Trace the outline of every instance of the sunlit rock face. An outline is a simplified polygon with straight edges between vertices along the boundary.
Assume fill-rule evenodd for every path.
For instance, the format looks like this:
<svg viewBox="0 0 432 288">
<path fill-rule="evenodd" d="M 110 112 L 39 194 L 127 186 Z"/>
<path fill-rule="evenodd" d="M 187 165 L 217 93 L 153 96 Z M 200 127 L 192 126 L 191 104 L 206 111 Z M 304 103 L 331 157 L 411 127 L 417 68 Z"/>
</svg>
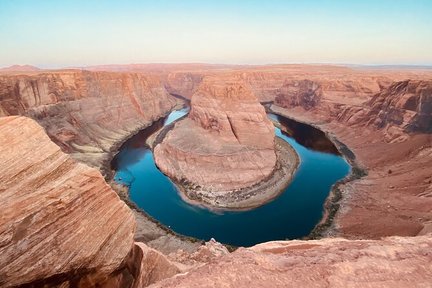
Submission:
<svg viewBox="0 0 432 288">
<path fill-rule="evenodd" d="M 49 285 L 59 284 L 65 281 L 86 282 L 90 279 L 94 283 L 104 281 L 111 273 L 120 268 L 133 246 L 135 222 L 132 212 L 104 180 L 100 172 L 74 160 L 49 139 L 41 126 L 31 119 L 24 117 L 13 116 L 0 118 L 0 200 L 1 206 L 0 229 L 0 287 L 13 287 L 25 284 L 31 284 L 41 288 L 43 283 Z M 84 284 L 79 287 L 90 287 L 91 285 Z"/>
<path fill-rule="evenodd" d="M 179 121 L 172 130 L 168 132 L 162 143 L 155 147 L 155 157 L 158 167 L 169 176 L 179 181 L 186 181 L 214 191 L 225 191 L 238 189 L 254 185 L 270 175 L 275 167 L 276 157 L 274 150 L 274 126 L 266 117 L 265 110 L 259 103 L 247 86 L 241 83 L 213 79 L 205 79 L 193 96 L 191 103 L 191 110 L 188 118 Z"/>
<path fill-rule="evenodd" d="M 43 126 L 52 140 L 61 147 L 63 151 L 71 154 L 74 158 L 93 166 L 100 168 L 109 158 L 109 154 L 115 147 L 119 143 L 132 134 L 147 126 L 160 117 L 168 113 L 175 104 L 175 100 L 170 96 L 161 83 L 159 77 L 135 73 L 94 72 L 73 70 L 33 73 L 26 75 L 18 74 L 0 75 L 0 116 L 21 115 L 30 116 Z"/>
<path fill-rule="evenodd" d="M 432 81 L 418 81 L 408 80 L 393 83 L 389 88 L 383 90 L 372 98 L 368 104 L 371 106 L 371 112 L 368 116 L 377 127 L 382 127 L 388 125 L 393 125 L 398 126 L 409 132 L 432 133 Z M 375 118 L 371 116 L 376 116 Z"/>
<path fill-rule="evenodd" d="M 248 88 L 243 84 L 234 82 L 232 83 L 221 82 L 209 80 L 202 85 L 197 93 L 192 97 L 192 107 L 189 116 L 196 123 L 207 131 L 215 133 L 222 137 L 228 142 L 236 142 L 243 145 L 255 148 L 269 149 L 273 149 L 274 143 L 274 128 L 271 122 L 267 119 L 264 107 L 259 104 L 256 98 Z"/>
<path fill-rule="evenodd" d="M 348 240 L 337 238 L 331 238 L 312 241 L 278 241 L 262 243 L 250 248 L 241 248 L 232 253 L 188 273 L 167 279 L 157 283 L 153 287 L 182 287 L 186 288 L 211 287 L 243 287 L 247 288 L 270 287 L 284 288 L 289 287 L 424 287 L 429 287 L 432 280 L 430 269 L 432 258 L 430 251 L 432 247 L 431 235 L 420 237 L 393 237 L 380 240 Z"/>
</svg>

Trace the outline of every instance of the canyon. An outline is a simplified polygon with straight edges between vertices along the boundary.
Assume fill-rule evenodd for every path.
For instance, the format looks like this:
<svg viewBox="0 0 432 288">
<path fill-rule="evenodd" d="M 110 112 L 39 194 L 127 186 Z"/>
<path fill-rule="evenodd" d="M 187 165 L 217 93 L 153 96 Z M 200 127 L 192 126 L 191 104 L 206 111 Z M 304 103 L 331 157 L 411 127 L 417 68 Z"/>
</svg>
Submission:
<svg viewBox="0 0 432 288">
<path fill-rule="evenodd" d="M 19 115 L 25 115 L 37 120 L 45 129 L 52 140 L 74 158 L 94 167 L 100 168 L 113 157 L 110 155 L 121 142 L 121 140 L 137 132 L 170 111 L 176 104 L 176 100 L 171 97 L 162 86 L 159 78 L 155 76 L 130 73 L 123 74 L 104 72 L 70 71 L 31 73 L 24 75 L 0 75 L 0 116 Z"/>
<path fill-rule="evenodd" d="M 0 226 L 0 285 L 6 287 L 23 285 L 69 287 L 166 287 L 205 287 L 236 286 L 261 287 L 271 282 L 275 287 L 307 286 L 363 287 L 377 285 L 397 287 L 423 287 L 431 283 L 432 208 L 432 72 L 428 70 L 392 70 L 319 65 L 229 66 L 184 65 L 124 66 L 119 73 L 117 67 L 91 68 L 87 71 L 79 70 L 0 72 L 0 171 L 0 195 L 2 211 Z M 178 170 L 170 172 L 167 153 L 180 160 L 190 157 L 181 171 L 198 183 L 219 181 L 221 189 L 252 185 L 270 173 L 276 160 L 273 149 L 272 126 L 265 117 L 264 108 L 249 99 L 257 99 L 274 113 L 313 125 L 328 134 L 357 165 L 353 171 L 358 176 L 337 186 L 339 197 L 330 197 L 327 204 L 337 208 L 328 226 L 316 236 L 321 240 L 269 242 L 231 252 L 217 242 L 211 241 L 205 244 L 184 238 L 159 227 L 146 228 L 156 224 L 134 208 L 130 209 L 119 197 L 120 187 L 110 186 L 112 174 L 108 164 L 122 143 L 132 135 L 191 100 L 192 109 L 188 118 L 179 121 L 154 148 L 159 167 L 167 174 L 177 175 Z M 223 141 L 235 144 L 239 157 L 254 155 L 262 162 L 261 174 L 248 178 L 242 177 L 243 168 L 212 160 L 235 176 L 228 181 L 212 174 L 197 174 L 189 164 L 203 165 L 203 158 L 192 156 L 202 151 L 192 149 L 191 155 L 180 155 L 184 134 L 199 131 L 206 137 L 201 141 Z M 243 133 L 244 119 L 252 120 L 256 134 Z M 154 229 L 143 237 L 135 233 L 143 229 Z M 227 90 L 240 98 L 212 96 L 229 94 Z M 238 143 L 256 149 L 242 151 Z M 253 117 L 238 112 L 252 111 Z"/>
</svg>

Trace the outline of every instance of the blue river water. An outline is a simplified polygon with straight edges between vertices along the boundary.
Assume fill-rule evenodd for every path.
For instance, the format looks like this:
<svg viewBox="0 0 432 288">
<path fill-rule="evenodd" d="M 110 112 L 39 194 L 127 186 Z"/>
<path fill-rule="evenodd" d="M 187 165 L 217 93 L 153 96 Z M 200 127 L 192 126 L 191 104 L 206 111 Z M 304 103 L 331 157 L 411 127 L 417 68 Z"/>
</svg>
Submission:
<svg viewBox="0 0 432 288">
<path fill-rule="evenodd" d="M 155 165 L 152 153 L 145 144 L 145 138 L 149 135 L 145 131 L 131 138 L 123 145 L 113 161 L 113 167 L 116 171 L 115 181 L 129 186 L 130 197 L 132 201 L 154 218 L 164 225 L 181 234 L 205 240 L 213 238 L 220 242 L 238 246 L 249 246 L 266 241 L 275 240 L 293 239 L 307 236 L 322 217 L 323 211 L 323 205 L 332 185 L 337 181 L 345 177 L 350 172 L 350 167 L 323 132 L 312 127 L 280 116 L 269 114 L 269 117 L 281 124 L 283 131 L 275 127 L 275 134 L 291 144 L 300 156 L 301 162 L 291 183 L 280 196 L 268 203 L 255 209 L 246 211 L 214 211 L 188 204 L 182 200 L 172 182 Z M 187 110 L 173 111 L 157 128 L 167 124 L 187 114 Z"/>
</svg>

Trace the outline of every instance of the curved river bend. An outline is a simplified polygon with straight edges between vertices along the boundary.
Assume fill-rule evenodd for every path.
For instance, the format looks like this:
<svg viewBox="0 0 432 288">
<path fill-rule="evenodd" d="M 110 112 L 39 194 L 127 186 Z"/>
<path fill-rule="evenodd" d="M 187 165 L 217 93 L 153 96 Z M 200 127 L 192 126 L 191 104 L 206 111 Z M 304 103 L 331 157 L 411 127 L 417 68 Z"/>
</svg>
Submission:
<svg viewBox="0 0 432 288">
<path fill-rule="evenodd" d="M 288 142 L 296 150 L 300 157 L 300 164 L 291 183 L 280 196 L 268 203 L 255 209 L 246 211 L 211 211 L 205 208 L 194 206 L 183 201 L 169 178 L 159 171 L 154 162 L 152 153 L 145 143 L 145 139 L 153 132 L 187 114 L 187 109 L 173 112 L 165 119 L 142 131 L 127 141 L 122 147 L 112 162 L 112 166 L 116 170 L 115 181 L 129 186 L 130 198 L 142 209 L 161 223 L 180 234 L 206 240 L 213 238 L 220 242 L 238 246 L 248 246 L 267 241 L 300 238 L 308 235 L 322 217 L 324 203 L 333 184 L 347 175 L 351 169 L 348 163 L 341 157 L 332 143 L 323 132 L 310 126 L 277 115 L 269 114 L 270 118 L 280 123 L 283 133 L 280 128 L 275 128 L 275 134 Z"/>
</svg>

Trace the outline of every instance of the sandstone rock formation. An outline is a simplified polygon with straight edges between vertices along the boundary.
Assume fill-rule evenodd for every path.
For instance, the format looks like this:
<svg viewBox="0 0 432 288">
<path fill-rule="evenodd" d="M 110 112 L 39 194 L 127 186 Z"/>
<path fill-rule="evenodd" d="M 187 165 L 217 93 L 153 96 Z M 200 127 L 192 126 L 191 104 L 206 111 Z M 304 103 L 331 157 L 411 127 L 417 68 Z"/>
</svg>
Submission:
<svg viewBox="0 0 432 288">
<path fill-rule="evenodd" d="M 110 159 L 109 153 L 126 138 L 135 132 L 149 125 L 155 120 L 168 113 L 175 104 L 175 100 L 171 98 L 162 85 L 158 77 L 131 73 L 113 73 L 70 70 L 71 71 L 48 72 L 25 75 L 17 74 L 0 75 L 0 116 L 19 115 L 27 115 L 38 121 L 46 130 L 53 141 L 61 147 L 63 151 L 69 153 L 75 158 L 93 166 L 100 168 L 104 162 Z"/>
<path fill-rule="evenodd" d="M 414 81 L 408 80 L 406 81 L 396 82 L 386 89 L 384 89 L 373 97 L 367 105 L 371 107 L 371 111 L 366 115 L 372 118 L 368 120 L 378 127 L 381 128 L 387 125 L 395 125 L 409 132 L 432 133 L 432 81 Z"/>
<path fill-rule="evenodd" d="M 280 91 L 275 100 L 274 104 L 289 109 L 296 107 L 300 107 L 307 111 L 316 108 L 314 114 L 329 121 L 336 119 L 341 122 L 346 122 L 351 126 L 373 126 L 379 129 L 386 128 L 393 128 L 394 138 L 405 132 L 411 132 L 430 133 L 432 125 L 432 83 L 428 80 L 410 80 L 393 82 L 387 87 L 381 87 L 381 89 L 369 98 L 359 103 L 342 103 L 338 101 L 324 101 L 324 103 L 320 103 L 323 97 L 323 89 L 320 84 L 309 80 L 304 80 L 300 81 L 287 81 L 280 89 Z M 396 136 L 396 131 L 400 132 Z"/>
<path fill-rule="evenodd" d="M 322 92 L 321 85 L 313 81 L 305 79 L 306 80 L 294 81 L 290 81 L 285 83 L 280 89 L 279 93 L 275 99 L 275 104 L 286 108 L 291 107 L 301 106 L 306 110 L 310 110 L 318 105 L 320 101 L 322 96 Z"/>
<path fill-rule="evenodd" d="M 169 93 L 173 95 L 177 95 L 183 97 L 187 99 L 191 99 L 193 94 L 197 91 L 204 77 L 203 73 L 201 72 L 177 73 L 173 72 L 166 75 L 166 76 L 163 80 L 164 84 L 165 82 L 165 87 Z"/>
<path fill-rule="evenodd" d="M 0 230 L 0 287 L 7 287 L 28 284 L 59 284 L 66 281 L 77 284 L 81 282 L 100 282 L 121 267 L 122 263 L 132 248 L 135 224 L 132 213 L 113 190 L 107 185 L 98 171 L 83 164 L 78 163 L 62 152 L 58 146 L 52 143 L 41 127 L 31 119 L 23 117 L 2 117 L 0 121 L 0 199 L 1 207 Z"/>
<path fill-rule="evenodd" d="M 200 287 L 245 287 L 249 288 L 260 287 L 342 287 L 428 287 L 432 281 L 432 256 L 430 252 L 432 248 L 432 240 L 430 235 L 421 237 L 409 238 L 392 237 L 376 241 L 349 241 L 342 239 L 325 239 L 317 241 L 280 241 L 263 243 L 247 249 L 242 248 L 211 263 L 189 272 L 189 273 L 164 280 L 150 287 L 185 287 L 189 288 Z"/>
<path fill-rule="evenodd" d="M 273 171 L 276 161 L 276 156 L 274 150 L 274 129 L 272 123 L 267 119 L 264 109 L 245 85 L 210 79 L 203 82 L 192 98 L 191 110 L 188 118 L 177 123 L 172 131 L 168 132 L 162 143 L 156 146 L 154 150 L 156 163 L 162 171 L 177 181 L 184 181 L 207 188 L 213 191 L 223 191 L 239 189 L 254 185 L 269 176 Z"/>
<path fill-rule="evenodd" d="M 308 80 L 320 85 L 322 92 L 322 101 L 327 103 L 350 104 L 357 104 L 369 100 L 372 96 L 380 91 L 383 87 L 387 87 L 395 81 L 422 79 L 431 75 L 428 71 L 404 71 L 357 69 L 353 69 L 348 67 L 325 65 L 272 65 L 268 66 L 234 66 L 218 70 L 202 67 L 194 69 L 191 67 L 186 66 L 182 68 L 178 67 L 167 71 L 163 81 L 175 93 L 188 98 L 193 95 L 194 90 L 203 78 L 208 76 L 229 79 L 233 81 L 246 83 L 260 102 L 272 102 L 280 93 L 282 88 L 287 84 Z M 179 80 L 185 80 L 185 83 Z"/>
<path fill-rule="evenodd" d="M 136 242 L 133 248 L 125 260 L 125 267 L 115 273 L 105 281 L 101 282 L 90 283 L 92 286 L 110 288 L 125 288 L 129 287 L 134 288 L 139 288 L 146 287 L 163 279 L 171 277 L 180 272 L 179 268 L 174 264 L 168 260 L 166 256 L 142 243 Z"/>
</svg>

